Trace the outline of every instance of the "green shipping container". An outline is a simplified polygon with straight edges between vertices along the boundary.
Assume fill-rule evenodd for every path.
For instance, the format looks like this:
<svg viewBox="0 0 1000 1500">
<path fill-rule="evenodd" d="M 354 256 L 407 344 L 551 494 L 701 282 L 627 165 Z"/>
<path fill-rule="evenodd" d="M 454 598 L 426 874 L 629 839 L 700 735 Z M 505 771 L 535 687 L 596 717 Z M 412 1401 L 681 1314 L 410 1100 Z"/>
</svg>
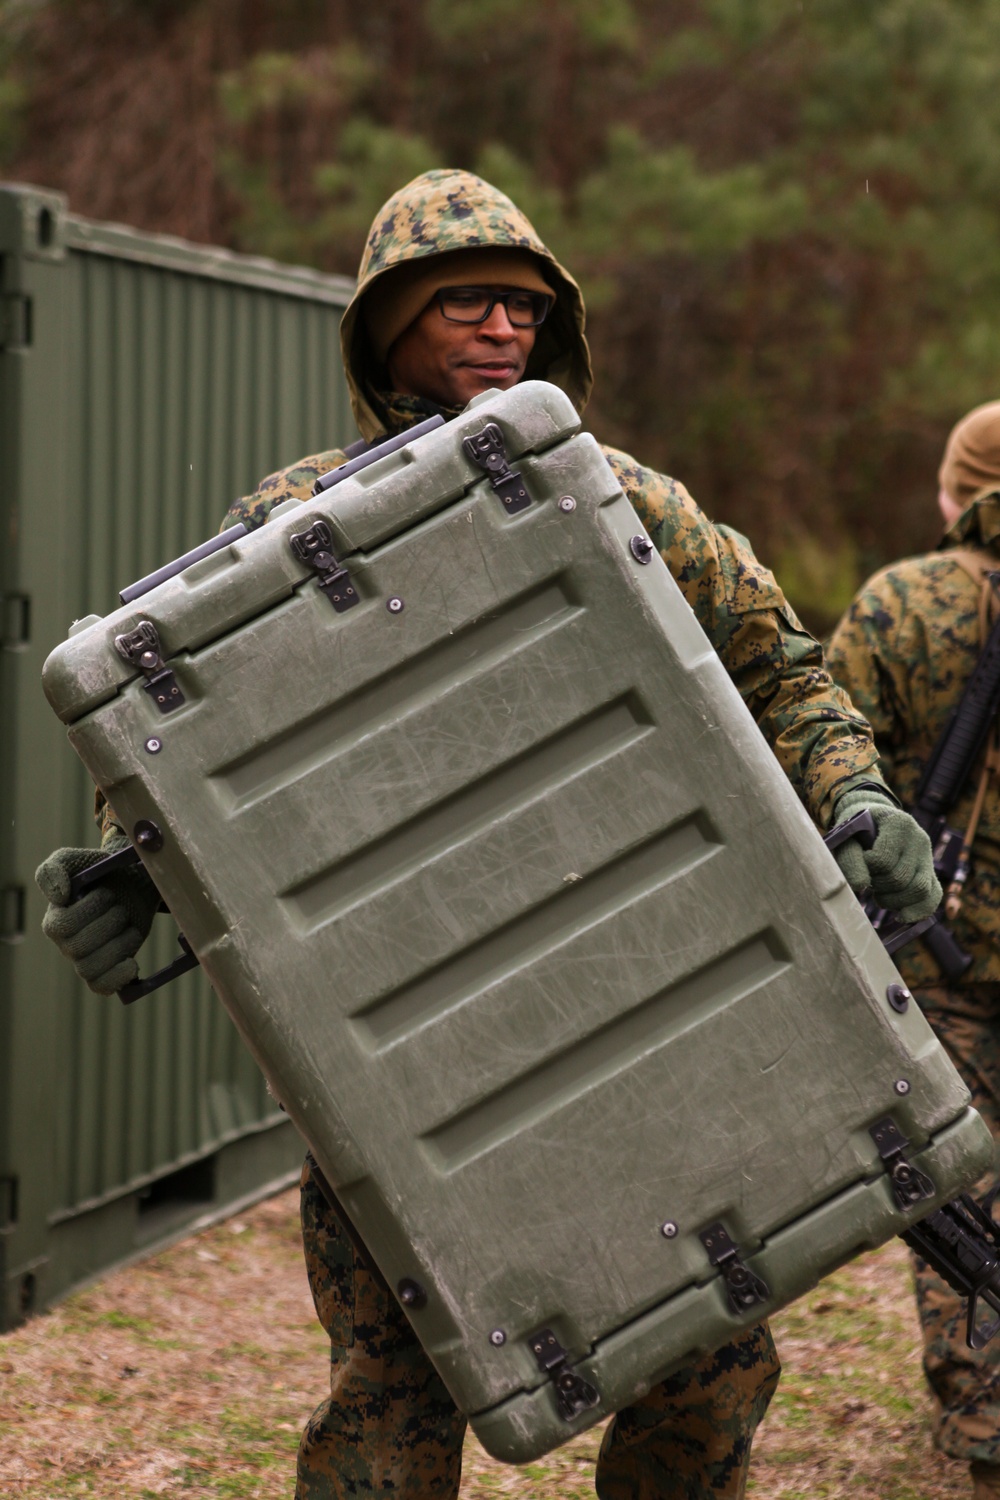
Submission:
<svg viewBox="0 0 1000 1500">
<path fill-rule="evenodd" d="M 3 467 L 0 643 L 0 1228 L 1 1328 L 10 1326 L 87 1278 L 292 1179 L 302 1148 L 202 975 L 193 974 L 129 1010 L 91 995 L 40 932 L 43 903 L 32 878 L 37 862 L 59 844 L 96 843 L 92 791 L 40 691 L 41 664 L 75 617 L 116 607 L 118 590 L 216 532 L 227 505 L 272 468 L 355 436 L 339 354 L 338 323 L 352 289 L 349 281 L 69 216 L 62 196 L 32 187 L 0 186 L 0 418 Z M 165 919 L 142 956 L 143 972 L 171 958 L 176 943 Z"/>
</svg>

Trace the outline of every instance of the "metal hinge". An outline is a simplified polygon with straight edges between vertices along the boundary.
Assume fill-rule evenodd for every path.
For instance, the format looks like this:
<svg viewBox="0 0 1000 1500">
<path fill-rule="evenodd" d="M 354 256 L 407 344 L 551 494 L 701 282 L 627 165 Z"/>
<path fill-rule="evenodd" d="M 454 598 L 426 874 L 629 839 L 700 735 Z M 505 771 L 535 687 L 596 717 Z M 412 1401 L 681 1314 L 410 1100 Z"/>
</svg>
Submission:
<svg viewBox="0 0 1000 1500">
<path fill-rule="evenodd" d="M 498 494 L 508 513 L 515 514 L 530 505 L 531 501 L 520 474 L 510 468 L 502 432 L 495 423 L 489 423 L 477 434 L 467 437 L 463 441 L 463 448 L 473 463 L 487 474 L 492 487 Z"/>
<path fill-rule="evenodd" d="M 316 573 L 318 586 L 326 595 L 337 612 L 343 612 L 359 603 L 359 595 L 346 568 L 333 553 L 333 536 L 328 524 L 320 518 L 306 531 L 292 535 L 289 540 L 294 555 Z"/>
<path fill-rule="evenodd" d="M 731 1311 L 740 1315 L 756 1305 L 767 1301 L 770 1296 L 770 1288 L 746 1266 L 728 1232 L 720 1220 L 699 1233 L 699 1238 L 708 1253 L 709 1262 L 719 1269 L 725 1282 Z"/>
<path fill-rule="evenodd" d="M 26 295 L 21 293 L 11 293 L 0 296 L 0 348 L 11 349 L 30 347 L 32 340 L 32 299 Z"/>
<path fill-rule="evenodd" d="M 599 1404 L 601 1398 L 598 1389 L 568 1366 L 569 1354 L 549 1328 L 543 1328 L 528 1339 L 539 1369 L 550 1377 L 554 1385 L 557 1407 L 564 1420 L 571 1421 L 582 1412 Z"/>
<path fill-rule="evenodd" d="M 25 935 L 26 895 L 24 886 L 11 884 L 0 890 L 0 942 L 13 943 L 21 941 Z"/>
<path fill-rule="evenodd" d="M 158 634 L 153 622 L 142 620 L 133 631 L 115 637 L 115 647 L 125 660 L 142 671 L 147 679 L 143 686 L 161 713 L 167 714 L 184 703 L 185 699 L 177 683 L 173 670 L 167 667 L 162 657 Z"/>
<path fill-rule="evenodd" d="M 0 1176 L 0 1230 L 7 1230 L 12 1228 L 18 1223 L 19 1209 L 18 1199 L 19 1180 L 15 1174 Z"/>
<path fill-rule="evenodd" d="M 2 596 L 2 616 L 0 616 L 0 643 L 6 650 L 17 650 L 27 645 L 30 640 L 30 621 L 31 615 L 30 596 L 17 593 L 9 593 Z"/>
<path fill-rule="evenodd" d="M 917 1204 L 934 1196 L 935 1189 L 932 1180 L 910 1163 L 904 1153 L 910 1142 L 901 1132 L 891 1116 L 886 1116 L 871 1127 L 869 1132 L 877 1148 L 889 1176 L 893 1194 L 897 1207 L 905 1211 Z"/>
</svg>

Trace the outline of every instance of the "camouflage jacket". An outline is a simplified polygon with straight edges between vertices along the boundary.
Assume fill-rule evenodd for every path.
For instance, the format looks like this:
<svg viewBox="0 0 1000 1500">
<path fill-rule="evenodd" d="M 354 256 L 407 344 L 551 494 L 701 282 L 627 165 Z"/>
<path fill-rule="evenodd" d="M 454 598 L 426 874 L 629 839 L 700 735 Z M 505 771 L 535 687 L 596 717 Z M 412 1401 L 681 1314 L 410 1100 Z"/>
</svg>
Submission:
<svg viewBox="0 0 1000 1500">
<path fill-rule="evenodd" d="M 958 701 L 979 654 L 979 586 L 954 557 L 956 547 L 981 549 L 1000 561 L 1000 495 L 999 491 L 974 499 L 946 535 L 940 551 L 902 561 L 877 573 L 865 584 L 834 632 L 826 654 L 831 671 L 873 727 L 884 775 L 905 806 L 913 798 L 924 765 L 950 713 Z M 988 789 L 972 852 L 972 862 L 960 916 L 951 925 L 959 942 L 974 959 L 961 984 L 1000 980 L 1000 790 L 994 777 Z M 937 965 L 919 942 L 902 949 L 896 962 L 909 983 L 916 986 L 941 983 Z M 952 826 L 963 831 L 968 825 L 978 777 L 974 775 L 948 817 Z"/>
<path fill-rule="evenodd" d="M 772 574 L 757 561 L 744 538 L 729 528 L 711 524 L 680 483 L 641 465 L 624 453 L 604 448 L 611 469 L 639 515 L 805 806 L 821 828 L 829 825 L 835 799 L 853 782 L 881 782 L 870 728 L 828 676 L 820 646 L 798 621 Z M 305 458 L 265 479 L 255 493 L 233 504 L 224 521 L 226 527 L 240 520 L 251 529 L 263 523 L 273 506 L 287 499 L 309 499 L 315 478 L 345 461 L 340 449 Z M 390 430 L 400 431 L 424 418 L 431 408 L 413 398 L 383 396 L 379 400 Z"/>
</svg>

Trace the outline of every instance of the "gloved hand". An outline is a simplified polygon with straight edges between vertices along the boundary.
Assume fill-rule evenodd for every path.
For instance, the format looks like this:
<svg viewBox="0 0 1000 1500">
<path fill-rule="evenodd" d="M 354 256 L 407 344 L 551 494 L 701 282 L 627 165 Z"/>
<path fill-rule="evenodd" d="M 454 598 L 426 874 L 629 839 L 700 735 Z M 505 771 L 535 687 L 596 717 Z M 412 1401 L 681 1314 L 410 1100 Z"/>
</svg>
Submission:
<svg viewBox="0 0 1000 1500">
<path fill-rule="evenodd" d="M 135 955 L 147 937 L 161 897 L 143 865 L 133 865 L 114 871 L 87 891 L 76 903 L 70 905 L 70 879 L 108 854 L 126 847 L 129 840 L 122 836 L 107 842 L 102 849 L 62 848 L 53 852 L 36 870 L 35 880 L 49 904 L 41 926 L 95 994 L 112 995 L 139 975 Z"/>
<path fill-rule="evenodd" d="M 873 848 L 864 851 L 857 839 L 852 838 L 835 850 L 834 855 L 843 874 L 857 896 L 872 896 L 880 906 L 895 913 L 905 922 L 913 922 L 935 911 L 942 900 L 942 891 L 933 869 L 933 852 L 929 837 L 911 816 L 895 805 L 889 797 L 870 787 L 861 787 L 843 794 L 835 806 L 833 827 L 866 809 L 873 815 L 877 832 Z"/>
</svg>

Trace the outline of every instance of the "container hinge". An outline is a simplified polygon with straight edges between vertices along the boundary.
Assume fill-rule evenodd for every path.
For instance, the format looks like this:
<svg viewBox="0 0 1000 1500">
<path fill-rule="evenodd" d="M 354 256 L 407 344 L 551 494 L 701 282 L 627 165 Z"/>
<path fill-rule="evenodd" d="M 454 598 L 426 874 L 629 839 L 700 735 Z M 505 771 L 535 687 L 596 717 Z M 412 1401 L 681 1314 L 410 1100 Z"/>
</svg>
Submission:
<svg viewBox="0 0 1000 1500">
<path fill-rule="evenodd" d="M 17 1225 L 19 1215 L 18 1211 L 19 1181 L 17 1175 L 0 1175 L 0 1231 L 8 1230 Z"/>
<path fill-rule="evenodd" d="M 21 941 L 25 935 L 26 895 L 24 887 L 20 885 L 10 885 L 0 890 L 0 942 L 13 943 Z"/>
<path fill-rule="evenodd" d="M 359 595 L 345 566 L 338 561 L 332 550 L 333 538 L 331 530 L 327 523 L 320 518 L 306 531 L 292 535 L 289 540 L 294 555 L 318 575 L 317 582 L 319 589 L 324 592 L 337 612 L 344 612 L 359 602 Z"/>
<path fill-rule="evenodd" d="M 551 1378 L 554 1386 L 558 1411 L 564 1420 L 571 1421 L 582 1412 L 599 1404 L 601 1398 L 598 1389 L 568 1366 L 569 1355 L 550 1329 L 544 1327 L 528 1339 L 540 1371 Z"/>
<path fill-rule="evenodd" d="M 910 1142 L 901 1132 L 891 1116 L 886 1116 L 871 1127 L 869 1131 L 887 1171 L 897 1207 L 905 1211 L 917 1204 L 934 1196 L 935 1190 L 932 1180 L 910 1163 L 905 1153 Z"/>
<path fill-rule="evenodd" d="M 167 667 L 162 657 L 158 633 L 151 621 L 142 620 L 133 631 L 115 637 L 115 647 L 125 660 L 142 671 L 146 678 L 144 689 L 150 696 L 161 713 L 166 714 L 183 704 L 186 700 L 177 683 L 173 670 Z"/>
<path fill-rule="evenodd" d="M 520 473 L 511 469 L 506 453 L 503 435 L 496 423 L 488 423 L 480 433 L 464 438 L 462 447 L 473 463 L 487 474 L 492 488 L 496 491 L 509 514 L 515 514 L 530 505 L 531 499 L 526 489 Z"/>
<path fill-rule="evenodd" d="M 700 1232 L 699 1237 L 708 1254 L 709 1262 L 719 1269 L 725 1282 L 730 1307 L 733 1312 L 740 1315 L 756 1305 L 767 1301 L 770 1296 L 770 1288 L 746 1266 L 729 1234 L 721 1222 L 717 1222 Z"/>
<path fill-rule="evenodd" d="M 0 296 L 0 349 L 14 349 L 30 347 L 32 340 L 32 299 L 23 293 L 12 293 Z"/>
<path fill-rule="evenodd" d="M 5 650 L 14 650 L 22 649 L 30 642 L 31 600 L 27 594 L 9 593 L 2 597 L 2 620 L 0 620 L 0 642 Z"/>
</svg>

